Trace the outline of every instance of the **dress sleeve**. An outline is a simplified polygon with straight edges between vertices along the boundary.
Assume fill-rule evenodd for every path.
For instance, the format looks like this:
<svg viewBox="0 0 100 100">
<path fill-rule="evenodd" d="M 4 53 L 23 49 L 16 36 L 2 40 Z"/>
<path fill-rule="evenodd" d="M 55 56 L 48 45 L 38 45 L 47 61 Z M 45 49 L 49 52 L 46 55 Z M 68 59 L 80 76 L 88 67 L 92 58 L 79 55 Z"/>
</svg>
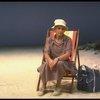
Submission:
<svg viewBox="0 0 100 100">
<path fill-rule="evenodd" d="M 46 41 L 44 49 L 44 53 L 46 53 L 50 54 L 50 38 L 47 38 Z"/>
<path fill-rule="evenodd" d="M 66 42 L 65 45 L 66 43 L 64 51 L 65 52 L 69 51 L 71 55 L 72 53 L 72 42 L 70 38 L 66 41 L 64 42 Z"/>
</svg>

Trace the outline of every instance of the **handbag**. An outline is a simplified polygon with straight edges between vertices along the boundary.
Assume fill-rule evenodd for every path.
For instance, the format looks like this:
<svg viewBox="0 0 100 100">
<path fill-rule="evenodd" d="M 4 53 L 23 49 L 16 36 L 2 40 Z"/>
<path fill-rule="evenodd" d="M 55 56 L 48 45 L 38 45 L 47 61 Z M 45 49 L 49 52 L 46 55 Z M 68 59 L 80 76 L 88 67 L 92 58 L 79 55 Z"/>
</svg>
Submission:
<svg viewBox="0 0 100 100">
<path fill-rule="evenodd" d="M 77 89 L 80 90 L 86 91 L 89 92 L 99 92 L 100 90 L 100 71 L 96 69 L 93 69 L 85 65 L 81 65 L 79 68 L 78 72 L 77 85 Z"/>
</svg>

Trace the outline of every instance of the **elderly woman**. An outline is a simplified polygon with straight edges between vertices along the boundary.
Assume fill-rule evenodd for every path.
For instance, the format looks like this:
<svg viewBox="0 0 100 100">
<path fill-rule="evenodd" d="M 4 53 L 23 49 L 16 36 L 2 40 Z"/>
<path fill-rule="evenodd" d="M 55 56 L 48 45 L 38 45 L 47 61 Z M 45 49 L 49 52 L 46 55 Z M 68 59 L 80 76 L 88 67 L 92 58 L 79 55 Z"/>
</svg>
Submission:
<svg viewBox="0 0 100 100">
<path fill-rule="evenodd" d="M 61 80 L 63 76 L 65 71 L 68 70 L 72 72 L 72 74 L 76 74 L 77 70 L 76 71 L 75 66 L 73 66 L 70 62 L 69 57 L 70 57 L 72 52 L 71 51 L 71 45 L 72 47 L 71 39 L 68 37 L 64 35 L 64 32 L 68 29 L 66 25 L 66 22 L 62 19 L 56 19 L 54 22 L 53 31 L 55 32 L 55 36 L 53 37 L 49 37 L 47 38 L 45 46 L 44 51 L 45 62 L 40 66 L 40 73 L 43 85 L 43 89 L 39 91 L 38 95 L 40 96 L 45 94 L 46 92 L 46 86 L 47 82 L 53 80 L 57 80 L 56 88 L 55 89 L 53 93 L 54 96 L 59 95 L 61 92 Z"/>
</svg>

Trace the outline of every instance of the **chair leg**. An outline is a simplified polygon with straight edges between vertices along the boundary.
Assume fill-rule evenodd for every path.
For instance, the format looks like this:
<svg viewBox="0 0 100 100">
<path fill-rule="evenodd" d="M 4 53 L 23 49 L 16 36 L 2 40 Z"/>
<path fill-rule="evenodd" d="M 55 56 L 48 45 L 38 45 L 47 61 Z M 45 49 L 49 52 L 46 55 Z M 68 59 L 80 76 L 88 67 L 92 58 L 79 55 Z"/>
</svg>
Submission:
<svg viewBox="0 0 100 100">
<path fill-rule="evenodd" d="M 73 86 L 74 78 L 73 76 L 72 79 L 72 80 L 70 88 L 70 93 L 72 93 Z"/>
<path fill-rule="evenodd" d="M 37 91 L 39 91 L 40 82 L 41 78 L 40 74 L 39 77 L 37 87 Z"/>
</svg>

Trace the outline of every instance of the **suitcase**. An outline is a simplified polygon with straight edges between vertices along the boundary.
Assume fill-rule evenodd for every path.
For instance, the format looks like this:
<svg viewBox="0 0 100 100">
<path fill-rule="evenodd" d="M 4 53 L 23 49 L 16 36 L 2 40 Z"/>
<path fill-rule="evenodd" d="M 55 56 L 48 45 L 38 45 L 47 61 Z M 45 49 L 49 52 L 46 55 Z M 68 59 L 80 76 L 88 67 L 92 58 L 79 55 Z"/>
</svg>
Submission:
<svg viewBox="0 0 100 100">
<path fill-rule="evenodd" d="M 77 89 L 80 90 L 86 91 L 89 92 L 100 92 L 100 70 L 96 69 L 89 68 L 89 67 L 85 65 L 81 65 L 79 68 L 78 72 L 77 85 Z"/>
</svg>

